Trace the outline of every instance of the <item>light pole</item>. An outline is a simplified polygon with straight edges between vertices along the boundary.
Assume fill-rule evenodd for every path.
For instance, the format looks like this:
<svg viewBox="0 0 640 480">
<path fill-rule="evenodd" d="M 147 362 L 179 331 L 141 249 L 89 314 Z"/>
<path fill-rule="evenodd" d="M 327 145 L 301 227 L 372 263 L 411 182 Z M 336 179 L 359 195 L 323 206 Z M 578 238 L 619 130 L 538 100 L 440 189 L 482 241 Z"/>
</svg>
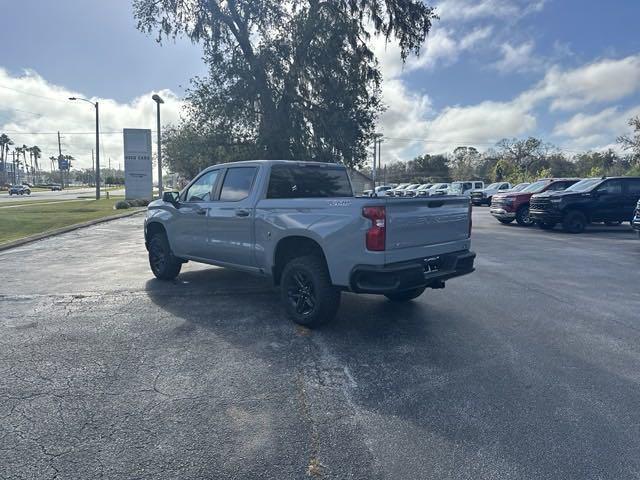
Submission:
<svg viewBox="0 0 640 480">
<path fill-rule="evenodd" d="M 95 119 L 96 137 L 96 148 L 95 146 L 96 154 L 95 174 L 96 188 L 96 200 L 100 200 L 100 166 L 99 133 L 99 104 L 97 101 L 95 102 L 82 98 L 73 97 L 69 97 L 69 100 L 75 101 L 78 100 L 84 101 L 94 106 L 96 115 Z"/>
<path fill-rule="evenodd" d="M 162 165 L 161 137 L 160 105 L 164 103 L 163 99 L 159 95 L 155 94 L 151 97 L 157 103 L 157 150 L 158 172 L 158 184 L 159 198 L 162 198 L 163 192 Z"/>
<path fill-rule="evenodd" d="M 373 186 L 373 191 L 375 195 L 376 181 L 376 171 L 377 167 L 376 163 L 378 152 L 378 143 L 383 136 L 381 133 L 375 133 L 373 136 L 373 170 L 372 174 Z"/>
</svg>

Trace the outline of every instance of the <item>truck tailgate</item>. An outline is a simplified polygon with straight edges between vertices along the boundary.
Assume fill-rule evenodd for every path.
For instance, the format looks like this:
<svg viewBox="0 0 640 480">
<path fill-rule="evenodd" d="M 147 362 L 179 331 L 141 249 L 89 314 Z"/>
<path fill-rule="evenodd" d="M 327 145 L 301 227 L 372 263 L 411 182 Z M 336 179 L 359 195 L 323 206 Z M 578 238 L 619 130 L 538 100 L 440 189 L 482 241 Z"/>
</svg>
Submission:
<svg viewBox="0 0 640 480">
<path fill-rule="evenodd" d="M 450 197 L 400 199 L 389 198 L 386 203 L 386 248 L 387 254 L 386 263 L 407 260 L 424 255 L 440 253 L 438 246 L 447 246 L 443 251 L 454 251 L 455 245 L 450 244 L 460 243 L 461 250 L 468 248 L 470 212 L 469 203 L 469 198 L 460 196 Z"/>
</svg>

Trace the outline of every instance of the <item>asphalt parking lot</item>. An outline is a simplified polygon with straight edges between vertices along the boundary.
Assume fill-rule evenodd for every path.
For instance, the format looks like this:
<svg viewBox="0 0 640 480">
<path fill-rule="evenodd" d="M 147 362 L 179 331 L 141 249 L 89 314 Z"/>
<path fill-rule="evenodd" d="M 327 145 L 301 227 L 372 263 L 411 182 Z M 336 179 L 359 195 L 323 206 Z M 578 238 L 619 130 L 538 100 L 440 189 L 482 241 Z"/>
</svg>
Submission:
<svg viewBox="0 0 640 480">
<path fill-rule="evenodd" d="M 81 230 L 0 253 L 0 478 L 217 479 L 640 479 L 640 240 L 626 227 L 596 227 L 579 236 L 499 225 L 483 207 L 474 209 L 473 249 L 478 253 L 476 273 L 450 282 L 445 290 L 428 291 L 415 302 L 398 306 L 381 297 L 345 294 L 336 322 L 313 332 L 286 321 L 276 295 L 264 280 L 221 269 L 189 264 L 174 284 L 154 280 L 146 264 L 141 215 Z"/>
</svg>

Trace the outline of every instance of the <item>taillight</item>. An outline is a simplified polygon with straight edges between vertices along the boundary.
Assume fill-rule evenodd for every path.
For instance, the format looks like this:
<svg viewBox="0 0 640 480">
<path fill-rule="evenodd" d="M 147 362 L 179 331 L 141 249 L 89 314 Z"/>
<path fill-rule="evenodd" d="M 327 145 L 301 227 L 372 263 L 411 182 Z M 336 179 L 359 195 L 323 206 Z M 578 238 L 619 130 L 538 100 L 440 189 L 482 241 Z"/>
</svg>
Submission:
<svg viewBox="0 0 640 480">
<path fill-rule="evenodd" d="M 372 251 L 385 251 L 386 227 L 386 212 L 384 206 L 378 206 L 374 207 L 363 207 L 363 216 L 371 221 L 371 226 L 366 233 L 366 249 Z"/>
<path fill-rule="evenodd" d="M 469 217 L 468 226 L 468 235 L 469 239 L 471 237 L 472 227 L 472 204 L 473 203 L 469 202 L 468 213 Z"/>
</svg>

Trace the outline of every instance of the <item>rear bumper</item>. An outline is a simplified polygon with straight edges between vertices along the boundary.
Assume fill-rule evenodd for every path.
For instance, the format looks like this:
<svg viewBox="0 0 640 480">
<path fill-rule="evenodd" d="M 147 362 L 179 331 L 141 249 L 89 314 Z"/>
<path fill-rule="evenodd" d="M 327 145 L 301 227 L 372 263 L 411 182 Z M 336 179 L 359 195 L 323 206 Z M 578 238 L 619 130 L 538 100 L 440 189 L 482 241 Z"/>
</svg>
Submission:
<svg viewBox="0 0 640 480">
<path fill-rule="evenodd" d="M 474 265 L 476 254 L 467 250 L 432 257 L 381 266 L 359 265 L 352 270 L 350 277 L 350 288 L 353 292 L 360 293 L 383 294 L 403 291 L 421 287 L 442 288 L 443 282 L 449 279 L 471 273 L 475 270 Z"/>
</svg>

